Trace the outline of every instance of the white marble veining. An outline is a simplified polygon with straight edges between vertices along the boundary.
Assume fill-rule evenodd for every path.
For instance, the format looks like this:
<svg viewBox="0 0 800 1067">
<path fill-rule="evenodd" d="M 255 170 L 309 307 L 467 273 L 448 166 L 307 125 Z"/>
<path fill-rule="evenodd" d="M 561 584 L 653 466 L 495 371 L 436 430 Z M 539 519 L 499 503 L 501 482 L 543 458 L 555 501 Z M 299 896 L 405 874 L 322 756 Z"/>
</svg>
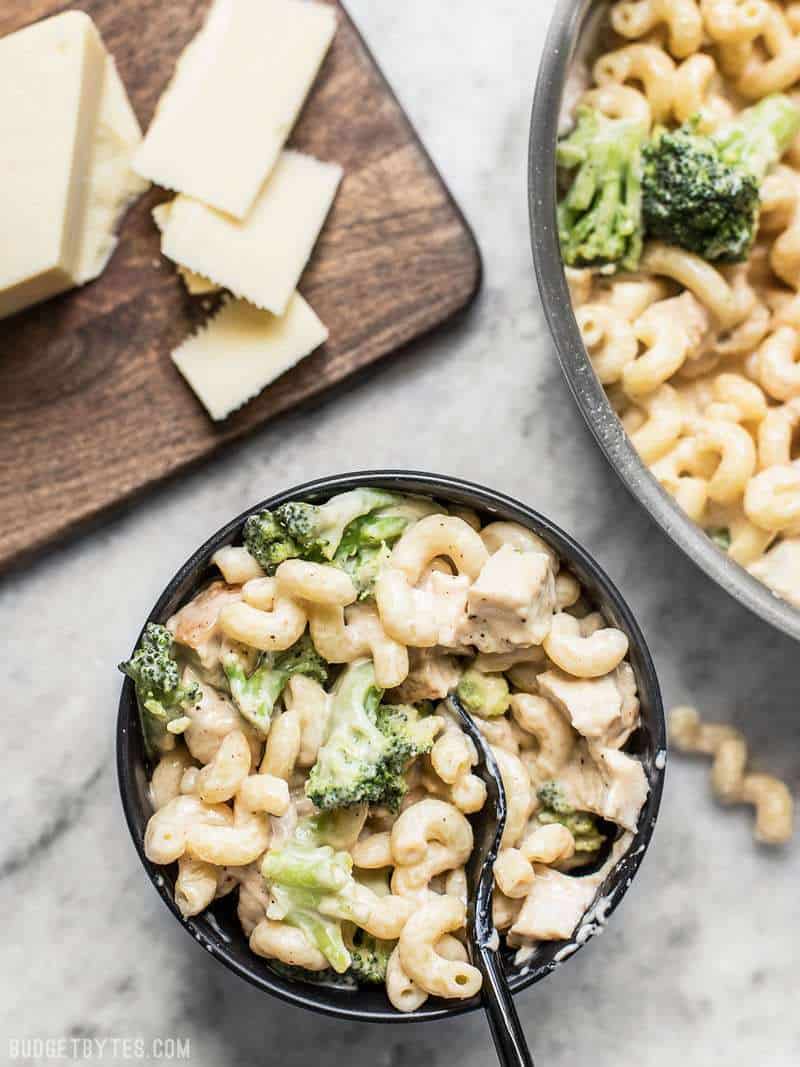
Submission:
<svg viewBox="0 0 800 1067">
<path fill-rule="evenodd" d="M 0 1060 L 7 1061 L 7 1039 L 29 1037 L 189 1037 L 195 1067 L 247 1065 L 397 1067 L 420 1063 L 482 1067 L 494 1061 L 486 1026 L 479 1014 L 452 1022 L 382 1029 L 309 1016 L 263 996 L 219 967 L 169 916 L 142 872 L 122 820 L 113 764 L 115 711 L 121 680 L 115 669 L 164 584 L 195 546 L 230 516 L 281 487 L 316 475 L 369 465 L 429 468 L 482 481 L 530 502 L 577 536 L 605 565 L 638 614 L 657 662 L 667 702 L 696 700 L 709 716 L 733 720 L 750 734 L 757 763 L 787 775 L 796 789 L 800 776 L 797 647 L 740 609 L 679 554 L 631 500 L 596 449 L 560 377 L 536 294 L 528 247 L 525 166 L 530 98 L 552 0 L 462 0 L 454 2 L 350 0 L 350 8 L 475 229 L 485 258 L 485 289 L 468 317 L 310 411 L 283 419 L 188 477 L 153 493 L 94 533 L 61 548 L 0 584 L 5 669 L 0 683 L 4 726 L 0 766 L 4 803 L 0 864 L 0 912 L 3 924 L 0 977 Z M 677 1062 L 708 1067 L 790 1067 L 800 1062 L 797 964 L 800 868 L 797 845 L 773 855 L 753 845 L 747 811 L 721 811 L 710 801 L 705 766 L 672 758 L 655 843 L 633 888 L 604 933 L 548 980 L 520 997 L 519 1005 L 539 1065 L 671 1067 Z"/>
</svg>

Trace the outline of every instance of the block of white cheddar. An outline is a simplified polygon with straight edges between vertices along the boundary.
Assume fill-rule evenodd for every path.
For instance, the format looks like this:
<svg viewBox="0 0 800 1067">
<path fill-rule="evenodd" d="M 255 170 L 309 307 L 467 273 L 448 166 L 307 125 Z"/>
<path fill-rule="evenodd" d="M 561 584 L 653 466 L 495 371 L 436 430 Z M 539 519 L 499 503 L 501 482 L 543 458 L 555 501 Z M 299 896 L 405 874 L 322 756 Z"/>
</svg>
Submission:
<svg viewBox="0 0 800 1067">
<path fill-rule="evenodd" d="M 220 287 L 213 282 L 181 265 L 177 265 L 177 271 L 190 295 L 205 295 L 218 292 Z M 159 231 L 163 233 L 171 210 L 172 202 L 166 201 L 155 206 L 152 210 L 152 216 Z"/>
<path fill-rule="evenodd" d="M 103 88 L 93 140 L 92 160 L 87 177 L 87 202 L 77 280 L 81 284 L 98 276 L 105 268 L 118 242 L 115 231 L 121 218 L 133 200 L 147 190 L 150 184 L 131 169 L 131 157 L 143 138 L 140 127 L 113 59 L 107 53 Z"/>
<path fill-rule="evenodd" d="M 159 184 L 195 198 L 239 218 L 245 218 L 286 141 L 333 38 L 337 19 L 332 7 L 309 0 L 214 0 L 203 28 L 184 51 L 133 163 L 139 174 Z"/>
<path fill-rule="evenodd" d="M 181 373 L 214 420 L 222 420 L 323 343 L 328 338 L 328 331 L 312 309 L 299 293 L 295 293 L 284 315 L 280 318 L 260 310 L 243 301 L 229 300 L 200 331 L 186 340 L 173 351 L 172 358 Z"/>
<path fill-rule="evenodd" d="M 180 196 L 173 201 L 164 221 L 161 249 L 174 262 L 230 291 L 236 296 L 276 315 L 283 314 L 307 263 L 335 196 L 342 174 L 341 167 L 286 149 L 263 187 L 247 218 L 241 222 L 190 197 Z"/>
<path fill-rule="evenodd" d="M 114 227 L 132 199 L 147 186 L 130 168 L 130 156 L 142 137 L 116 69 L 88 15 L 72 10 L 24 28 L 0 40 L 0 235 L 0 318 L 99 275 L 115 247 Z"/>
</svg>

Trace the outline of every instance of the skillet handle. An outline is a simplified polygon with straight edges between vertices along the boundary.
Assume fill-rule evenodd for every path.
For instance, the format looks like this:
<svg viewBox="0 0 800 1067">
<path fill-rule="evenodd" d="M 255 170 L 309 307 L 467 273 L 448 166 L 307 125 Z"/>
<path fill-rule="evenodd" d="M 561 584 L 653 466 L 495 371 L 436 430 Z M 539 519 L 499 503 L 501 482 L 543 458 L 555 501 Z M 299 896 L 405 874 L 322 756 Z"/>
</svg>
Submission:
<svg viewBox="0 0 800 1067">
<path fill-rule="evenodd" d="M 504 1067 L 534 1067 L 533 1062 L 505 975 L 502 968 L 497 952 L 485 946 L 476 946 L 474 962 L 483 975 L 482 999 L 500 1064 Z"/>
</svg>

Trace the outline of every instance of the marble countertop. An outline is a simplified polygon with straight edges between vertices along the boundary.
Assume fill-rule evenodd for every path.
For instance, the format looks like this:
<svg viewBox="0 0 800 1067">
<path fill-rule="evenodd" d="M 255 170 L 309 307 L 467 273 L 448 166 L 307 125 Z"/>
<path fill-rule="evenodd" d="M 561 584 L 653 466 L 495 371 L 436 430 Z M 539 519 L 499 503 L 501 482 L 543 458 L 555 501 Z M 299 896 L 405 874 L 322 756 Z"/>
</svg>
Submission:
<svg viewBox="0 0 800 1067">
<path fill-rule="evenodd" d="M 738 607 L 674 548 L 629 497 L 595 447 L 561 378 L 539 305 L 529 254 L 525 182 L 528 118 L 538 61 L 553 0 L 442 3 L 348 0 L 350 8 L 478 235 L 485 261 L 485 287 L 471 312 L 458 323 L 308 412 L 284 418 L 189 476 L 150 495 L 99 530 L 56 551 L 0 583 L 5 665 L 2 679 L 4 832 L 0 844 L 0 912 L 2 916 L 0 1060 L 20 1052 L 23 1038 L 150 1039 L 188 1038 L 194 1067 L 245 1065 L 399 1067 L 419 1063 L 476 1067 L 495 1062 L 485 1023 L 479 1014 L 442 1024 L 379 1028 L 312 1016 L 265 997 L 220 967 L 173 922 L 146 879 L 123 824 L 114 768 L 114 722 L 121 679 L 114 669 L 166 581 L 192 550 L 229 517 L 281 487 L 318 475 L 367 465 L 429 468 L 483 482 L 531 503 L 580 539 L 622 587 L 650 642 L 668 702 L 696 701 L 709 717 L 737 722 L 751 737 L 756 761 L 799 784 L 796 646 Z M 705 764 L 672 758 L 655 841 L 636 882 L 604 933 L 545 982 L 520 996 L 518 1005 L 539 1065 L 672 1067 L 678 1058 L 705 1067 L 789 1067 L 800 1062 L 797 996 L 798 847 L 771 854 L 753 845 L 749 811 L 717 809 L 710 798 Z M 136 1047 L 117 1043 L 92 1056 L 113 1063 Z"/>
</svg>

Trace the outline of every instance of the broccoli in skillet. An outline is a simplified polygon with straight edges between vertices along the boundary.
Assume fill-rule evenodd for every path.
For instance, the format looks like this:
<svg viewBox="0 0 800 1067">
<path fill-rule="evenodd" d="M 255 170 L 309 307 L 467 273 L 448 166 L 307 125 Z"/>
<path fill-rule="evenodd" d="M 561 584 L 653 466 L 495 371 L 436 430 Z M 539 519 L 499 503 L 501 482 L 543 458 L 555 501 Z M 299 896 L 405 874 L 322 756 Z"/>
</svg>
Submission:
<svg viewBox="0 0 800 1067">
<path fill-rule="evenodd" d="M 697 254 L 707 261 L 736 262 L 746 260 L 757 231 L 760 207 L 760 186 L 769 168 L 779 160 L 800 128 L 800 111 L 788 97 L 777 94 L 764 99 L 712 134 L 705 136 L 698 131 L 698 119 L 693 119 L 673 131 L 661 131 L 643 150 L 643 213 L 647 234 Z"/>
<path fill-rule="evenodd" d="M 706 530 L 706 532 L 709 538 L 724 552 L 728 552 L 731 546 L 731 533 L 729 527 L 717 527 Z"/>
<path fill-rule="evenodd" d="M 610 119 L 595 109 L 580 107 L 577 113 L 577 123 L 573 131 L 559 142 L 556 159 L 561 169 L 575 172 L 569 191 L 557 207 L 558 230 L 564 262 L 569 266 L 583 267 L 595 266 L 636 270 L 642 247 L 641 186 L 641 148 L 647 132 L 639 122 L 628 119 Z"/>
</svg>

